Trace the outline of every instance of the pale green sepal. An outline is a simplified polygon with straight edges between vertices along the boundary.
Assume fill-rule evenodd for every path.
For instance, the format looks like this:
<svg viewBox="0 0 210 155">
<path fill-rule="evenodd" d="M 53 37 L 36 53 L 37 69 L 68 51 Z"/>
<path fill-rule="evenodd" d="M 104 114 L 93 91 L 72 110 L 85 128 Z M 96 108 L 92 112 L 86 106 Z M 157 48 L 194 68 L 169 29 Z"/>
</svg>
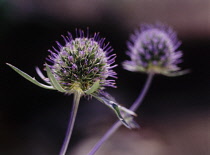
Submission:
<svg viewBox="0 0 210 155">
<path fill-rule="evenodd" d="M 122 106 L 118 105 L 120 110 L 121 110 L 128 114 L 135 116 L 136 116 L 138 115 L 134 112 Z"/>
<path fill-rule="evenodd" d="M 126 117 L 125 118 L 126 121 L 132 129 L 139 129 L 140 127 L 140 125 L 134 121 L 133 116 L 130 116 L 130 115 Z"/>
<path fill-rule="evenodd" d="M 100 85 L 99 80 L 98 80 L 92 85 L 93 86 L 84 92 L 88 95 L 89 95 L 96 91 L 99 87 Z"/>
<path fill-rule="evenodd" d="M 47 75 L 50 81 L 54 88 L 61 92 L 66 92 L 66 90 L 64 90 L 55 78 L 50 69 L 48 65 L 46 63 L 46 67 Z"/>
<path fill-rule="evenodd" d="M 122 116 L 120 110 L 119 105 L 113 101 L 110 100 L 105 98 L 106 97 L 100 97 L 96 95 L 91 95 L 94 97 L 98 100 L 106 105 L 113 110 L 119 119 L 123 124 L 124 125 L 128 128 L 131 129 L 131 127 L 129 125 Z"/>
<path fill-rule="evenodd" d="M 40 87 L 47 89 L 55 90 L 56 89 L 52 86 L 45 85 L 41 83 L 40 83 L 34 78 L 30 76 L 16 67 L 8 63 L 6 63 L 6 64 L 19 74 L 26 79 L 31 82 Z"/>
<path fill-rule="evenodd" d="M 112 108 L 116 114 L 118 118 L 127 128 L 131 129 L 131 127 L 129 125 L 122 116 L 118 105 L 114 103 L 112 103 L 111 106 Z"/>
<path fill-rule="evenodd" d="M 128 109 L 123 107 L 124 113 L 121 113 L 120 109 L 121 110 L 122 110 L 122 106 L 121 106 L 117 104 L 114 104 L 112 105 L 115 110 L 115 112 L 118 117 L 125 126 L 130 129 L 139 128 L 141 127 L 133 120 L 133 116 L 132 115 L 133 115 L 137 116 L 136 115 L 133 111 L 129 110 Z M 130 113 L 131 115 L 129 115 Z"/>
<path fill-rule="evenodd" d="M 181 71 L 178 71 L 170 73 L 171 72 L 167 73 L 163 73 L 163 75 L 170 77 L 174 77 L 184 75 L 190 73 L 190 70 L 185 70 Z"/>
</svg>

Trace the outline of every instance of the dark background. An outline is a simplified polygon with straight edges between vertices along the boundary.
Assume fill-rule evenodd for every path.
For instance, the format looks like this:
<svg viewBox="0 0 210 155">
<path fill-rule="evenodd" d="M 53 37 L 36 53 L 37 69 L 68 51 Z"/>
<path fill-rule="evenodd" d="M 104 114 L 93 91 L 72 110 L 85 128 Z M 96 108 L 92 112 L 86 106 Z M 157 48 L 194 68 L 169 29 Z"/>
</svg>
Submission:
<svg viewBox="0 0 210 155">
<path fill-rule="evenodd" d="M 130 131 L 123 127 L 105 144 L 97 154 L 102 155 L 108 154 L 112 155 L 141 155 L 206 155 L 210 154 L 210 117 L 209 113 L 210 93 L 210 2 L 206 0 L 168 0 L 138 0 L 118 0 L 114 1 L 108 0 L 91 0 L 87 1 L 77 0 L 27 0 L 0 0 L 0 45 L 1 49 L 0 66 L 1 105 L 0 112 L 0 155 L 55 155 L 59 153 L 67 126 L 72 101 L 72 97 L 53 91 L 42 89 L 25 80 L 4 64 L 8 62 L 40 80 L 35 71 L 35 66 L 42 67 L 48 54 L 47 50 L 56 45 L 55 41 L 64 42 L 60 35 L 66 35 L 68 30 L 74 34 L 76 28 L 85 29 L 89 27 L 91 33 L 98 32 L 110 42 L 117 56 L 116 63 L 120 63 L 129 58 L 125 54 L 127 41 L 130 35 L 140 24 L 145 23 L 153 24 L 158 21 L 171 25 L 177 32 L 182 44 L 180 48 L 184 54 L 183 58 L 184 62 L 180 65 L 183 69 L 191 69 L 191 73 L 180 77 L 169 78 L 159 75 L 155 76 L 150 89 L 138 113 L 137 122 L 143 127 L 139 130 Z M 82 99 L 76 121 L 72 139 L 69 148 L 69 154 L 78 155 L 87 154 L 93 146 L 117 118 L 112 111 L 101 103 L 95 100 Z M 106 89 L 109 93 L 113 95 L 120 104 L 129 107 L 138 95 L 148 75 L 124 71 L 120 65 L 115 70 L 118 74 L 117 89 Z"/>
</svg>

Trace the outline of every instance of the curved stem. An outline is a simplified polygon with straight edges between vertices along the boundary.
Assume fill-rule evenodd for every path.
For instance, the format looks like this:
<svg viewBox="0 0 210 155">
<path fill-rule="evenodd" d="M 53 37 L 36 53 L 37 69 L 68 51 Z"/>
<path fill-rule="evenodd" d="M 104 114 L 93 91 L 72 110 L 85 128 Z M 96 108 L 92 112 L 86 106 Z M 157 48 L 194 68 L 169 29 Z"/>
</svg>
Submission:
<svg viewBox="0 0 210 155">
<path fill-rule="evenodd" d="M 148 76 L 147 80 L 140 94 L 133 104 L 130 108 L 130 110 L 134 111 L 138 110 L 137 109 L 141 104 L 151 84 L 154 74 L 152 73 L 151 72 Z M 107 139 L 116 131 L 117 131 L 117 129 L 123 124 L 119 121 L 117 121 L 105 134 L 96 144 L 89 153 L 88 155 L 94 155 L 96 152 Z"/>
<path fill-rule="evenodd" d="M 137 109 L 141 104 L 150 86 L 154 75 L 154 73 L 150 73 L 148 76 L 147 80 L 140 94 L 136 100 L 130 108 L 130 110 L 134 111 L 138 110 Z"/>
<path fill-rule="evenodd" d="M 72 133 L 73 129 L 76 116 L 78 108 L 81 95 L 81 93 L 79 92 L 75 92 L 74 94 L 74 98 L 73 105 L 70 116 L 68 127 L 64 141 L 61 149 L 59 155 L 65 155 L 67 150 L 68 146 Z"/>
</svg>

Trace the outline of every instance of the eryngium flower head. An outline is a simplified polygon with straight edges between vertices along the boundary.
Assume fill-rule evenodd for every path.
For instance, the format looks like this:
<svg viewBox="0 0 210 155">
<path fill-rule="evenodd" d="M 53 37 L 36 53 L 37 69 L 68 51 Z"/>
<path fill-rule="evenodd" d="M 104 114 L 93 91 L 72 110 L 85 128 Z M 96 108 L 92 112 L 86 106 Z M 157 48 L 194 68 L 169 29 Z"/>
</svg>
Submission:
<svg viewBox="0 0 210 155">
<path fill-rule="evenodd" d="M 115 54 L 109 55 L 112 49 L 109 45 L 104 43 L 105 39 L 103 37 L 101 40 L 96 32 L 93 37 L 90 37 L 88 32 L 86 36 L 83 31 L 79 29 L 79 35 L 74 39 L 69 32 L 67 37 L 62 36 L 65 41 L 65 45 L 63 46 L 57 42 L 59 50 L 52 48 L 55 50 L 48 50 L 51 54 L 48 59 L 48 60 L 53 64 L 49 66 L 51 71 L 55 78 L 64 90 L 68 93 L 72 93 L 77 86 L 84 92 L 92 87 L 96 81 L 99 81 L 99 87 L 97 91 L 103 90 L 105 86 L 115 87 L 115 80 L 109 80 L 106 78 L 111 77 L 116 78 L 116 73 L 112 69 L 117 65 L 112 65 L 115 60 Z"/>
<path fill-rule="evenodd" d="M 177 66 L 181 61 L 182 53 L 181 51 L 177 51 L 177 49 L 180 45 L 180 41 L 178 41 L 176 34 L 171 28 L 165 25 L 161 24 L 157 24 L 155 25 L 142 25 L 140 29 L 135 32 L 136 33 L 131 36 L 131 40 L 132 41 L 128 42 L 128 46 L 129 50 L 127 54 L 129 55 L 131 59 L 130 61 L 126 61 L 123 63 L 123 67 L 128 70 L 132 71 L 161 74 L 170 76 L 171 75 L 179 75 L 184 73 L 186 72 L 178 71 L 181 69 Z"/>
<path fill-rule="evenodd" d="M 65 93 L 70 94 L 74 93 L 74 115 L 72 118 L 74 118 L 76 113 L 77 108 L 75 106 L 78 106 L 80 97 L 84 95 L 92 96 L 112 109 L 120 120 L 126 127 L 130 128 L 134 127 L 130 118 L 131 117 L 136 115 L 135 113 L 128 109 L 120 105 L 110 96 L 106 92 L 102 91 L 105 86 L 115 87 L 115 80 L 113 79 L 107 80 L 108 77 L 116 78 L 116 74 L 112 69 L 117 65 L 113 65 L 115 58 L 115 54 L 110 55 L 112 49 L 110 45 L 104 43 L 105 39 L 103 37 L 101 40 L 96 32 L 93 37 L 89 36 L 88 32 L 86 36 L 81 29 L 75 39 L 69 32 L 67 37 L 63 37 L 65 41 L 65 45 L 63 46 L 58 43 L 59 49 L 52 48 L 55 51 L 49 50 L 51 54 L 47 60 L 52 63 L 51 65 L 45 64 L 45 68 L 47 75 L 47 77 L 44 76 L 40 69 L 36 66 L 36 70 L 40 78 L 47 84 L 42 84 L 33 77 L 22 71 L 16 67 L 8 63 L 6 64 L 9 66 L 15 71 L 23 77 L 36 85 L 46 89 L 55 90 Z"/>
</svg>

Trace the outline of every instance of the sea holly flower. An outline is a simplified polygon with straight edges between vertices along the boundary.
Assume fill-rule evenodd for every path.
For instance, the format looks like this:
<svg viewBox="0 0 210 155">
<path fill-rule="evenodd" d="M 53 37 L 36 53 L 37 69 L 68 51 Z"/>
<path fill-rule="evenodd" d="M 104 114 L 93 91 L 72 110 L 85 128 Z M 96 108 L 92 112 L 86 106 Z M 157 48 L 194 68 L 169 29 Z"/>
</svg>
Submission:
<svg viewBox="0 0 210 155">
<path fill-rule="evenodd" d="M 36 66 L 36 71 L 39 76 L 46 84 L 43 84 L 38 81 L 14 66 L 8 63 L 7 64 L 18 73 L 28 80 L 37 85 L 43 88 L 55 90 L 68 94 L 73 94 L 78 91 L 82 96 L 92 96 L 96 98 L 110 107 L 107 103 L 107 99 L 103 96 L 105 87 L 111 87 L 115 88 L 115 79 L 106 79 L 110 77 L 117 78 L 116 73 L 112 69 L 118 65 L 114 64 L 116 55 L 111 53 L 113 50 L 109 44 L 110 43 L 104 44 L 105 38 L 99 38 L 99 33 L 95 33 L 93 37 L 90 37 L 88 33 L 86 37 L 82 30 L 79 30 L 79 36 L 74 39 L 70 33 L 68 33 L 68 36 L 62 36 L 65 41 L 65 45 L 63 46 L 58 42 L 57 42 L 59 49 L 53 48 L 53 50 L 48 50 L 50 54 L 47 59 L 51 65 L 44 63 L 45 69 L 47 73 L 47 77 L 44 76 L 40 69 Z M 119 105 L 115 102 L 113 102 L 116 107 L 126 112 L 125 108 Z M 132 111 L 127 111 L 127 112 L 131 114 L 135 114 Z M 116 111 L 116 108 L 111 108 Z M 118 112 L 117 115 L 121 116 Z"/>
<path fill-rule="evenodd" d="M 63 46 L 57 41 L 58 49 L 53 47 L 53 50 L 49 50 L 50 54 L 47 59 L 49 62 L 44 64 L 44 69 L 47 74 L 46 78 L 41 71 L 37 66 L 36 69 L 37 73 L 40 77 L 45 83 L 44 85 L 38 81 L 14 66 L 7 63 L 10 67 L 22 76 L 31 82 L 43 88 L 47 89 L 56 90 L 63 93 L 68 94 L 74 94 L 74 101 L 73 108 L 68 129 L 67 133 L 60 155 L 64 155 L 66 151 L 67 147 L 72 131 L 79 103 L 80 98 L 83 96 L 94 97 L 112 109 L 123 124 L 129 128 L 133 128 L 128 124 L 131 124 L 129 120 L 125 120 L 123 116 L 131 115 L 135 115 L 135 113 L 128 109 L 119 105 L 113 98 L 108 97 L 107 93 L 104 92 L 105 87 L 116 87 L 115 84 L 116 72 L 113 71 L 113 68 L 118 66 L 114 64 L 116 56 L 115 54 L 110 54 L 113 50 L 109 44 L 110 43 L 105 44 L 105 38 L 100 38 L 99 33 L 95 33 L 94 36 L 90 36 L 89 32 L 85 35 L 83 30 L 79 30 L 76 38 L 72 37 L 71 33 L 68 33 L 68 36 L 62 36 L 65 41 L 65 45 Z"/>
<path fill-rule="evenodd" d="M 182 75 L 188 73 L 188 70 L 181 71 L 180 67 L 176 66 L 181 62 L 182 62 L 181 58 L 183 54 L 182 53 L 181 51 L 177 50 L 181 43 L 177 38 L 177 36 L 173 29 L 165 25 L 158 23 L 159 24 L 151 25 L 147 24 L 141 26 L 140 30 L 136 30 L 135 34 L 131 35 L 131 39 L 129 43 L 128 41 L 128 46 L 129 50 L 127 53 L 131 60 L 129 61 L 124 61 L 123 66 L 126 70 L 138 72 L 142 72 L 160 74 L 168 76 L 175 76 Z"/>
<path fill-rule="evenodd" d="M 128 47 L 129 51 L 127 53 L 131 60 L 126 60 L 123 64 L 124 69 L 131 71 L 138 72 L 142 72 L 147 73 L 147 79 L 139 95 L 132 105 L 128 110 L 136 111 L 139 107 L 148 91 L 155 74 L 160 74 L 168 76 L 177 76 L 185 74 L 189 72 L 188 70 L 182 71 L 177 65 L 181 62 L 182 52 L 177 50 L 180 45 L 180 41 L 178 41 L 176 34 L 171 28 L 165 25 L 159 23 L 155 25 L 142 25 L 140 29 L 136 30 L 135 34 L 131 35 L 131 39 L 128 43 Z M 94 155 L 104 142 L 113 135 L 122 124 L 120 121 L 117 121 L 103 136 L 94 146 L 91 150 L 88 155 Z M 128 122 L 130 126 L 137 127 L 139 126 L 134 122 L 132 115 L 125 114 L 124 119 Z"/>
</svg>

